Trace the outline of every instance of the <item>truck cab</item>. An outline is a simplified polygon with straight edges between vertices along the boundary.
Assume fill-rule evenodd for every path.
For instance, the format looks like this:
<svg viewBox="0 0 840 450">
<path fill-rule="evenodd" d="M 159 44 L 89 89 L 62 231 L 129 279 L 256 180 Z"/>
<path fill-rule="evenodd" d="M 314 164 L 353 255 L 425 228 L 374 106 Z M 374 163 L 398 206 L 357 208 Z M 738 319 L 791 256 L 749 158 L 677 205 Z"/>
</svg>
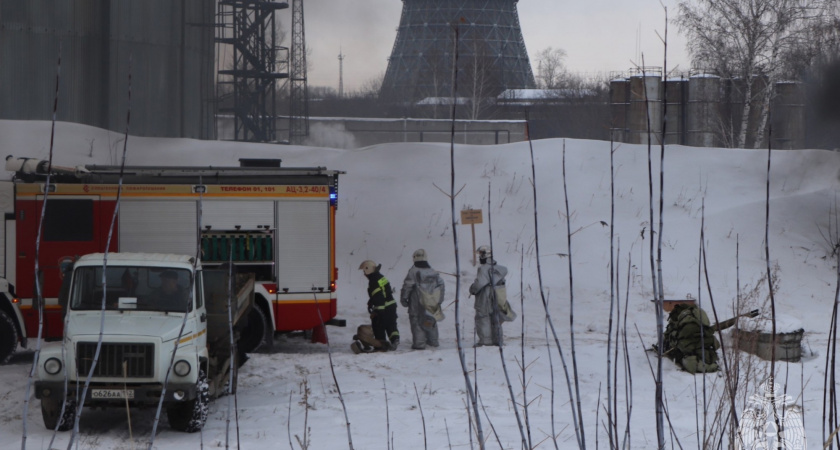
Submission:
<svg viewBox="0 0 840 450">
<path fill-rule="evenodd" d="M 253 301 L 253 278 L 231 286 L 232 271 L 204 271 L 194 257 L 182 255 L 130 253 L 100 254 L 83 255 L 74 264 L 63 302 L 65 330 L 63 341 L 47 343 L 40 354 L 34 395 L 40 400 L 45 427 L 66 430 L 72 427 L 80 394 L 89 375 L 91 381 L 85 399 L 87 406 L 125 406 L 126 401 L 136 406 L 157 406 L 162 396 L 172 428 L 189 432 L 201 430 L 206 418 L 208 400 L 222 393 L 235 363 L 238 332 Z M 228 301 L 232 307 L 231 321 L 227 313 Z"/>
</svg>

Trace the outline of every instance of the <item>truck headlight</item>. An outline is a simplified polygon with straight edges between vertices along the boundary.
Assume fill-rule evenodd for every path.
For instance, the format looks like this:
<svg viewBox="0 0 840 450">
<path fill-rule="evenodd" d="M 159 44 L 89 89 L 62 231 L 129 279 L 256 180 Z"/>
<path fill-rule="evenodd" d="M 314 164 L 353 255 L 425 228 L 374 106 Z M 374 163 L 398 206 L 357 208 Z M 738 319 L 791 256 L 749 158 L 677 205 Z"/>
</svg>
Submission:
<svg viewBox="0 0 840 450">
<path fill-rule="evenodd" d="M 62 362 L 58 359 L 53 357 L 48 359 L 44 362 L 44 369 L 47 373 L 51 375 L 55 375 L 59 373 L 62 367 Z"/>
<path fill-rule="evenodd" d="M 180 360 L 175 363 L 173 370 L 175 374 L 182 377 L 186 376 L 190 373 L 191 369 L 191 365 L 185 360 Z"/>
</svg>

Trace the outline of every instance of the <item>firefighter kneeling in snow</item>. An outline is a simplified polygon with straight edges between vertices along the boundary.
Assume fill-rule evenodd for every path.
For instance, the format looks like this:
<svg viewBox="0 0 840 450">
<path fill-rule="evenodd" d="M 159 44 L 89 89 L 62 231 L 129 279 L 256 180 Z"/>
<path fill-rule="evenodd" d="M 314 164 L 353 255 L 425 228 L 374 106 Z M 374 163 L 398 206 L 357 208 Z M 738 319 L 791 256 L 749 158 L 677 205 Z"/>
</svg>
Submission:
<svg viewBox="0 0 840 450">
<path fill-rule="evenodd" d="M 381 266 L 370 260 L 364 260 L 359 267 L 369 280 L 368 291 L 369 299 L 367 304 L 371 319 L 371 326 L 374 340 L 369 339 L 368 332 L 361 325 L 354 339 L 362 342 L 354 342 L 350 347 L 357 353 L 364 351 L 370 351 L 370 347 L 377 351 L 396 350 L 399 342 L 399 332 L 397 328 L 397 308 L 390 283 L 380 272 Z"/>
<path fill-rule="evenodd" d="M 705 311 L 695 305 L 685 304 L 677 304 L 669 314 L 667 327 L 663 336 L 663 354 L 671 359 L 690 374 L 712 372 L 719 370 L 717 351 L 720 347 L 720 343 L 714 333 L 719 332 L 735 325 L 741 317 L 757 317 L 761 312 L 757 309 L 753 310 L 715 324 L 711 325 Z M 653 350 L 657 349 L 654 344 Z"/>
<path fill-rule="evenodd" d="M 677 304 L 668 316 L 668 323 L 663 337 L 664 345 L 663 354 L 671 359 L 690 374 L 713 372 L 718 370 L 718 362 L 717 350 L 721 346 L 715 335 L 716 326 L 712 326 L 705 311 L 695 305 Z"/>
</svg>

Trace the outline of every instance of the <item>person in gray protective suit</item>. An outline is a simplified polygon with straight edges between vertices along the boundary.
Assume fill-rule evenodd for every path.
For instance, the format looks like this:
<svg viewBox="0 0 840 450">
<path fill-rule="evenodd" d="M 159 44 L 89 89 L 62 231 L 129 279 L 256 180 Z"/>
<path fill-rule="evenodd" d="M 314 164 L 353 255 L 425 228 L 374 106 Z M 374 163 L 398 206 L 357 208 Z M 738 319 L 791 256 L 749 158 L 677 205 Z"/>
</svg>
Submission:
<svg viewBox="0 0 840 450">
<path fill-rule="evenodd" d="M 439 339 L 437 321 L 444 319 L 441 306 L 445 291 L 445 285 L 438 272 L 430 267 L 425 250 L 419 249 L 413 253 L 414 264 L 409 270 L 401 289 L 400 301 L 401 305 L 408 308 L 413 340 L 412 349 L 420 350 L 425 349 L 427 345 L 433 347 L 439 347 Z"/>
<path fill-rule="evenodd" d="M 481 265 L 478 269 L 476 278 L 469 289 L 469 293 L 475 296 L 475 328 L 478 339 L 477 346 L 493 345 L 498 346 L 500 342 L 501 313 L 498 306 L 496 290 L 504 286 L 507 273 L 507 268 L 498 264 L 493 260 L 490 248 L 482 245 L 477 251 Z"/>
</svg>

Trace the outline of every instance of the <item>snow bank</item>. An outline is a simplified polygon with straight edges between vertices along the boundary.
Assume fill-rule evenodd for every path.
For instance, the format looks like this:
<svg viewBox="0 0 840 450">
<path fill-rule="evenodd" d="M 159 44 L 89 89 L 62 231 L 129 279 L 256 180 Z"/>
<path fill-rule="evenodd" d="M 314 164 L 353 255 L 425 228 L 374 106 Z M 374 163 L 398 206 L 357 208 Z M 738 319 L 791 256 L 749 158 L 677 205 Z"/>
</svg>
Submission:
<svg viewBox="0 0 840 450">
<path fill-rule="evenodd" d="M 237 158 L 281 158 L 286 166 L 322 166 L 347 172 L 340 180 L 337 218 L 338 316 L 348 320 L 348 328 L 329 328 L 330 348 L 291 336 L 277 337 L 274 353 L 254 355 L 242 369 L 237 399 L 241 448 L 286 447 L 311 428 L 310 448 L 345 448 L 348 429 L 338 397 L 339 387 L 348 410 L 350 432 L 355 448 L 385 448 L 389 440 L 401 448 L 468 448 L 475 438 L 467 414 L 464 378 L 457 351 L 455 323 L 460 325 L 470 379 L 479 386 L 484 432 L 502 448 L 519 448 L 521 439 L 513 408 L 526 404 L 534 442 L 546 447 L 554 432 L 562 449 L 575 444 L 566 384 L 552 336 L 547 331 L 536 272 L 539 258 L 546 300 L 567 360 L 571 365 L 570 315 L 574 293 L 574 322 L 578 379 L 587 443 L 608 442 L 596 414 L 603 422 L 610 306 L 620 300 L 622 314 L 627 313 L 627 360 L 619 355 L 618 409 L 624 427 L 624 372 L 633 375 L 632 444 L 639 449 L 655 447 L 654 394 L 646 348 L 657 339 L 650 275 L 650 203 L 647 147 L 620 143 L 615 150 L 615 214 L 611 213 L 610 147 L 608 141 L 546 140 L 533 142 L 538 194 L 539 256 L 536 251 L 530 149 L 527 142 L 495 146 L 455 146 L 455 209 L 483 209 L 484 223 L 476 226 L 476 245 L 488 244 L 491 224 L 495 258 L 509 269 L 507 297 L 521 319 L 504 325 L 506 345 L 503 355 L 497 348 L 473 348 L 473 309 L 465 288 L 473 281 L 471 228 L 452 222 L 449 192 L 451 180 L 449 144 L 403 143 L 347 150 L 130 136 L 127 161 L 136 165 L 237 165 Z M 767 298 L 764 255 L 766 151 L 666 147 L 662 272 L 665 298 L 683 298 L 689 291 L 708 312 L 712 300 L 720 313 L 733 310 L 739 291 L 743 301 L 761 306 Z M 808 324 L 807 338 L 813 348 L 825 348 L 837 275 L 821 232 L 836 223 L 829 213 L 836 204 L 840 155 L 831 151 L 773 151 L 770 192 L 770 258 L 779 279 L 776 308 L 780 318 L 779 328 L 794 329 L 796 320 Z M 362 259 L 376 260 L 398 291 L 416 248 L 424 248 L 446 282 L 445 320 L 440 325 L 440 349 L 413 352 L 404 344 L 397 353 L 354 355 L 348 347 L 356 325 L 370 321 L 365 306 L 366 281 L 357 268 Z M 56 129 L 55 164 L 119 164 L 123 134 L 60 122 Z M 28 350 L 0 369 L 0 381 L 6 388 L 0 413 L 0 434 L 8 446 L 21 446 L 23 398 L 32 355 Z M 696 440 L 694 378 L 665 361 L 663 382 L 675 437 L 689 445 Z M 0 151 L 17 156 L 47 158 L 50 123 L 0 121 Z M 82 447 L 129 448 L 124 411 L 86 411 L 82 418 Z M 224 446 L 228 399 L 214 401 L 203 436 L 173 433 L 163 424 L 155 445 L 170 449 Z M 800 392 L 799 379 L 809 380 L 800 400 L 812 417 L 818 417 L 824 364 L 812 358 L 783 368 L 790 371 L 788 392 Z M 45 448 L 53 433 L 43 429 L 37 399 L 27 412 L 30 448 Z M 153 413 L 136 410 L 131 418 L 136 443 L 148 442 Z M 562 172 L 564 153 L 573 245 L 568 248 Z M 700 225 L 703 220 L 710 292 L 705 285 L 704 265 L 699 263 Z M 617 256 L 616 298 L 610 298 L 610 251 Z M 400 308 L 399 326 L 406 344 L 411 338 L 406 311 Z M 724 392 L 723 378 L 710 375 L 705 379 L 713 393 Z M 815 442 L 821 433 L 820 420 L 808 420 L 807 435 Z M 502 357 L 514 386 L 515 400 L 510 399 Z M 460 268 L 456 266 L 453 231 L 457 231 Z M 54 447 L 65 447 L 69 436 L 61 433 Z M 658 175 L 659 149 L 654 149 L 653 170 Z M 569 261 L 573 268 L 574 292 L 570 292 Z M 616 238 L 611 247 L 609 225 L 614 225 Z M 756 361 L 757 378 L 767 367 Z M 767 317 L 770 309 L 751 305 Z M 519 377 L 529 380 L 525 394 Z M 657 177 L 653 195 L 658 206 Z"/>
</svg>

